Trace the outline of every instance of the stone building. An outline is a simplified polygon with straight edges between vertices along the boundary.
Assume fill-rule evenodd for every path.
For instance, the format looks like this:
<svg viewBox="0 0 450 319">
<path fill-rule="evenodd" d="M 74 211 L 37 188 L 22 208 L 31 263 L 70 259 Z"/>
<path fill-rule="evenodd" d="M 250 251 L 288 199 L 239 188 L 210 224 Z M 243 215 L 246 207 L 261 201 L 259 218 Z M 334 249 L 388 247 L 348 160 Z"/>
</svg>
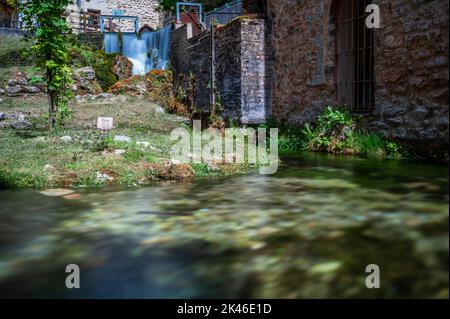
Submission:
<svg viewBox="0 0 450 319">
<path fill-rule="evenodd" d="M 221 95 L 226 115 L 239 115 L 242 123 L 253 123 L 263 121 L 270 116 L 300 125 L 306 122 L 314 121 L 327 105 L 343 106 L 355 114 L 361 115 L 365 126 L 392 139 L 425 148 L 428 154 L 444 150 L 448 144 L 448 1 L 442 0 L 261 0 L 243 0 L 244 18 L 235 20 L 217 30 L 215 37 L 215 86 Z M 196 89 L 195 104 L 208 108 L 211 76 L 211 55 L 210 34 L 206 31 L 194 37 L 181 27 L 174 31 L 172 52 L 175 84 L 186 88 L 188 75 L 194 79 Z M 379 6 L 381 22 L 380 28 L 370 29 L 366 27 L 366 7 L 372 3 Z"/>
<path fill-rule="evenodd" d="M 285 0 L 267 0 L 267 10 L 271 28 L 271 44 L 273 59 L 272 113 L 276 117 L 299 123 L 314 119 L 326 105 L 344 105 L 351 111 L 362 115 L 368 127 L 390 138 L 427 148 L 426 153 L 443 152 L 448 145 L 448 41 L 449 3 L 444 0 L 398 0 L 394 1 L 376 0 L 305 0 L 301 1 Z M 365 8 L 370 2 L 380 7 L 381 24 L 379 29 L 369 29 L 365 27 Z"/>
<path fill-rule="evenodd" d="M 73 0 L 67 9 L 68 13 L 68 21 L 73 28 L 82 32 L 86 31 L 83 24 L 85 20 L 89 20 L 87 25 L 91 27 L 88 31 L 98 31 L 99 19 L 98 20 L 99 15 L 113 15 L 113 10 L 118 9 L 124 11 L 124 15 L 131 16 L 138 16 L 140 28 L 145 26 L 154 29 L 158 28 L 160 25 L 160 14 L 157 10 L 158 0 Z M 109 30 L 113 31 L 124 31 L 122 32 L 134 31 L 134 27 L 131 21 L 121 20 L 123 21 L 113 20 L 114 26 Z M 109 29 L 109 25 L 106 26 Z"/>
</svg>

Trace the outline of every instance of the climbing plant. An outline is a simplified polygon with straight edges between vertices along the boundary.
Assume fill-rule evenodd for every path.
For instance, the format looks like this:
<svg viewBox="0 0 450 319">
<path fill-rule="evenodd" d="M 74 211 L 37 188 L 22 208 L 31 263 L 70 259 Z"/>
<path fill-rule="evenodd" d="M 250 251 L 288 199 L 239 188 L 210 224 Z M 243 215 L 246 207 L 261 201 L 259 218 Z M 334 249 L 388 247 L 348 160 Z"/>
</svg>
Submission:
<svg viewBox="0 0 450 319">
<path fill-rule="evenodd" d="M 32 50 L 37 60 L 37 65 L 42 68 L 47 86 L 49 106 L 49 115 L 48 122 L 50 131 L 60 124 L 70 113 L 68 106 L 68 100 L 70 96 L 71 76 L 66 45 L 68 41 L 67 37 L 70 32 L 69 28 L 64 17 L 66 8 L 71 0 L 14 0 L 10 1 L 22 14 L 23 27 L 29 32 L 29 40 L 32 41 Z"/>
</svg>

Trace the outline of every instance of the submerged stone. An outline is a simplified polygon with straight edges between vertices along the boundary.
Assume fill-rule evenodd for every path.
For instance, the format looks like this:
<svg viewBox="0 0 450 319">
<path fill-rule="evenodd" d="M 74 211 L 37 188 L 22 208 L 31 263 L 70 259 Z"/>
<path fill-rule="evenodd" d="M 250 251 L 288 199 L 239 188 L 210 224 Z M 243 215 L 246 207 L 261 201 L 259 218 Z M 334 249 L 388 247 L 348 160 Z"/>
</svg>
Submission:
<svg viewBox="0 0 450 319">
<path fill-rule="evenodd" d="M 58 188 L 56 189 L 47 189 L 38 193 L 47 196 L 55 197 L 62 196 L 70 194 L 73 194 L 74 192 L 73 190 L 67 189 Z"/>
</svg>

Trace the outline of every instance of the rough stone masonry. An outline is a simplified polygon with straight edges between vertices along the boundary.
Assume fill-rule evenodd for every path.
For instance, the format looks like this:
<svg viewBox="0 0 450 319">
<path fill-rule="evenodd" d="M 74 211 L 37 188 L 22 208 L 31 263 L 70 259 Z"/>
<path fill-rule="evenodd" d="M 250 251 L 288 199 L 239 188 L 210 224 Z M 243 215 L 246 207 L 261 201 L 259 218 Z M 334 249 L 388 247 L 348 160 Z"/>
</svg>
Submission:
<svg viewBox="0 0 450 319">
<path fill-rule="evenodd" d="M 267 25 L 265 19 L 255 19 L 242 17 L 234 20 L 214 30 L 214 57 L 212 62 L 211 31 L 204 31 L 193 38 L 190 25 L 181 25 L 173 31 L 171 43 L 171 64 L 174 74 L 174 86 L 175 92 L 183 92 L 192 108 L 204 113 L 211 113 L 211 64 L 214 63 L 215 85 L 216 98 L 221 101 L 224 111 L 223 118 L 237 120 L 245 124 L 265 122 L 270 114 L 271 68 L 270 57 L 266 39 L 267 31 Z"/>
<path fill-rule="evenodd" d="M 381 20 L 381 28 L 374 31 L 374 45 L 373 49 L 374 65 L 375 101 L 373 111 L 363 116 L 368 127 L 388 137 L 414 145 L 430 155 L 446 156 L 448 145 L 448 78 L 448 22 L 449 2 L 444 0 L 375 0 L 371 2 L 380 6 Z M 337 6 L 348 0 L 298 0 L 267 0 L 267 9 L 271 26 L 270 33 L 271 43 L 274 56 L 273 67 L 272 110 L 276 117 L 301 124 L 306 121 L 314 120 L 326 105 L 335 104 L 336 100 L 335 72 L 336 68 L 335 42 L 336 32 L 334 12 Z"/>
<path fill-rule="evenodd" d="M 80 20 L 80 9 L 86 11 L 89 9 L 100 10 L 102 15 L 111 15 L 113 9 L 120 9 L 124 11 L 127 16 L 138 16 L 140 27 L 146 25 L 154 29 L 158 28 L 160 25 L 160 15 L 157 10 L 158 0 L 80 0 L 80 7 L 77 6 L 76 1 L 69 5 L 68 10 L 70 14 L 68 19 L 74 29 L 79 28 Z M 121 22 L 113 21 L 118 24 L 121 32 L 131 32 L 135 30 L 131 22 L 125 20 Z"/>
</svg>

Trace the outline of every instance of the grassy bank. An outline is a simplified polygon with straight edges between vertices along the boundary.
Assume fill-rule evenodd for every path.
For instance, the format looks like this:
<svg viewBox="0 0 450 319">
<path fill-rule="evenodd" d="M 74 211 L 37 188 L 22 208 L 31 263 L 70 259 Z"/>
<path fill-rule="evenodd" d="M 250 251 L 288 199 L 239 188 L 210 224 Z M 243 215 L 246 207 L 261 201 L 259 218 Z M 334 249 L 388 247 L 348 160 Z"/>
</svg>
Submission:
<svg viewBox="0 0 450 319">
<path fill-rule="evenodd" d="M 171 148 L 170 132 L 175 128 L 186 125 L 186 118 L 161 112 L 156 104 L 138 98 L 126 96 L 117 96 L 107 101 L 96 101 L 78 104 L 73 102 L 71 107 L 74 111 L 72 117 L 62 129 L 49 136 L 44 127 L 46 122 L 47 100 L 46 95 L 35 95 L 26 97 L 14 98 L 5 97 L 5 102 L 0 105 L 0 111 L 9 114 L 23 114 L 34 125 L 35 129 L 23 131 L 7 128 L 0 129 L 0 187 L 7 188 L 26 187 L 39 188 L 50 187 L 99 186 L 108 184 L 134 185 L 147 183 L 157 179 L 178 179 L 197 176 L 225 175 L 242 172 L 246 167 L 234 165 L 219 165 L 212 170 L 207 164 L 191 165 L 174 165 L 168 170 L 169 153 Z M 115 129 L 105 134 L 96 129 L 96 121 L 98 116 L 113 116 L 115 121 Z M 122 142 L 113 140 L 119 134 L 130 138 L 132 142 Z M 65 136 L 70 136 L 70 141 L 66 140 Z"/>
<path fill-rule="evenodd" d="M 279 145 L 281 150 L 290 151 L 300 151 L 323 152 L 335 154 L 358 156 L 364 158 L 403 158 L 411 156 L 395 142 L 385 139 L 380 135 L 370 131 L 359 127 L 359 117 L 353 116 L 348 112 L 342 109 L 331 107 L 327 107 L 321 115 L 319 115 L 314 124 L 307 123 L 302 126 L 286 124 L 273 120 L 265 125 L 271 127 L 278 127 L 280 131 Z"/>
</svg>

